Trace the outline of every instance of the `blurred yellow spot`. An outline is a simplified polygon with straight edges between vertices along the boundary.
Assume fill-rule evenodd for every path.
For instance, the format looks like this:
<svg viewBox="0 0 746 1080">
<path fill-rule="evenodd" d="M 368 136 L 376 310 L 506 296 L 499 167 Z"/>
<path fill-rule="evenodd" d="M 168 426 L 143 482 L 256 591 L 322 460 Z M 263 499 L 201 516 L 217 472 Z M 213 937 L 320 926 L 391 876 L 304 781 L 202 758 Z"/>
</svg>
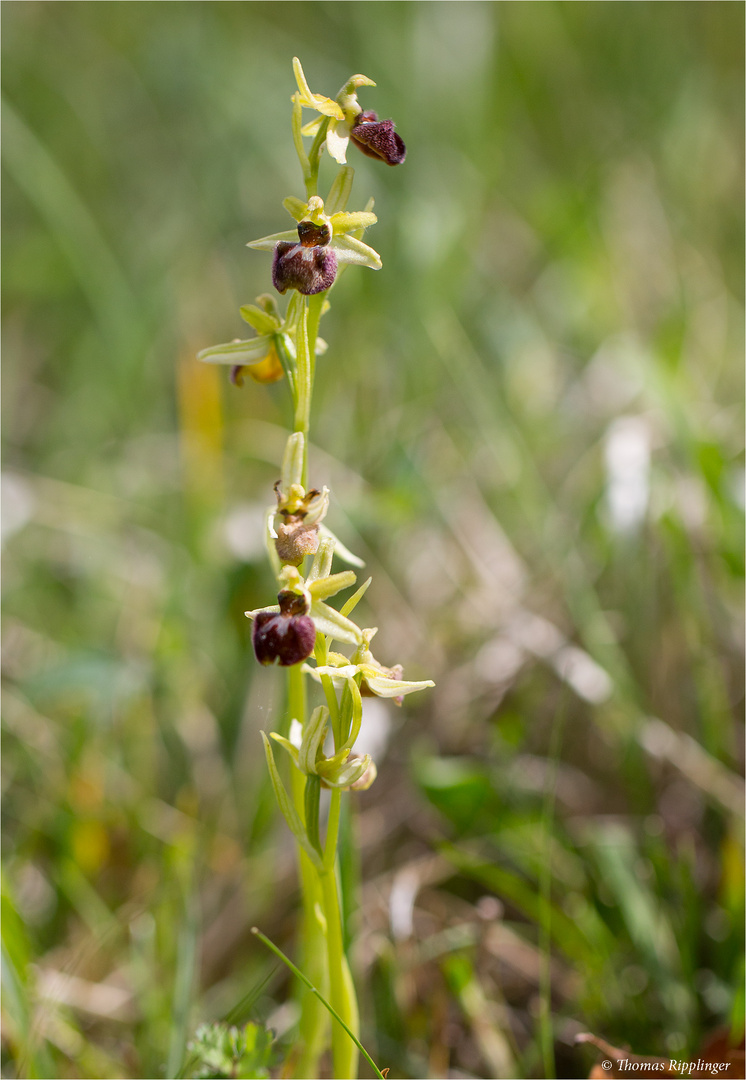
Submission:
<svg viewBox="0 0 746 1080">
<path fill-rule="evenodd" d="M 221 874 L 230 872 L 234 867 L 238 865 L 242 857 L 242 851 L 240 846 L 233 838 L 223 835 L 217 835 L 214 839 L 209 861 L 210 868 L 216 873 Z"/>
<path fill-rule="evenodd" d="M 71 851 L 74 861 L 83 872 L 89 874 L 98 870 L 107 861 L 110 851 L 109 838 L 106 830 L 102 823 L 96 820 L 82 820 L 74 822 L 71 833 Z"/>
<path fill-rule="evenodd" d="M 79 773 L 71 776 L 69 783 L 68 796 L 71 807 L 77 812 L 91 812 L 100 806 L 103 800 L 103 784 L 100 776 L 95 776 L 90 773 L 84 774 Z"/>
<path fill-rule="evenodd" d="M 252 379 L 259 383 L 271 383 L 277 381 L 283 377 L 283 369 L 274 345 L 272 345 L 266 357 L 258 363 L 244 367 L 244 372 L 249 374 Z"/>
<path fill-rule="evenodd" d="M 222 437 L 223 425 L 221 391 L 221 371 L 214 365 L 199 363 L 193 356 L 184 356 L 178 364 L 178 399 L 181 441 L 181 452 L 185 486 L 191 494 L 211 503 L 221 498 L 223 483 L 222 456 Z"/>
</svg>

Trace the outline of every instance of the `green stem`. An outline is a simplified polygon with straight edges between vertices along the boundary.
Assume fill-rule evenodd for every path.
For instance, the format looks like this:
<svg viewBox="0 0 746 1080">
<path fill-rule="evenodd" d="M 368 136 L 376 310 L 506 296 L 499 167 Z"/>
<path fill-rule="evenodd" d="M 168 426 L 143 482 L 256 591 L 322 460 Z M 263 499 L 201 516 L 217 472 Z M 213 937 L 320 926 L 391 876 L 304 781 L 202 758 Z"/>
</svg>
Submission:
<svg viewBox="0 0 746 1080">
<path fill-rule="evenodd" d="M 295 96 L 292 117 L 292 131 L 294 144 L 299 160 L 307 189 L 312 175 L 309 160 L 305 152 L 301 131 L 302 125 L 302 108 L 297 96 Z M 318 166 L 317 164 L 316 174 L 318 171 Z"/>
<path fill-rule="evenodd" d="M 298 845 L 297 850 L 303 912 L 300 927 L 300 945 L 299 952 L 304 970 L 308 971 L 314 981 L 326 994 L 329 983 L 324 929 L 317 912 L 323 907 L 323 893 L 318 873 L 305 852 Z M 326 1046 L 328 1034 L 328 1021 L 322 1003 L 314 995 L 304 994 L 301 1003 L 301 1017 L 299 1025 L 300 1045 L 299 1055 L 294 1064 L 294 1075 L 300 1080 L 317 1076 L 319 1060 Z M 294 718 L 303 722 L 306 718 L 306 694 L 305 679 L 299 664 L 288 668 L 288 724 Z M 291 787 L 294 805 L 304 821 L 305 778 L 294 766 L 291 770 Z"/>
<path fill-rule="evenodd" d="M 357 1076 L 359 1019 L 356 997 L 344 951 L 341 914 L 339 901 L 336 868 L 336 857 L 341 805 L 341 791 L 332 790 L 323 869 L 320 873 L 327 930 L 327 945 L 331 1003 L 342 1019 L 347 1033 L 354 1032 L 353 1041 L 335 1026 L 332 1030 L 333 1073 L 335 1080 L 353 1080 Z"/>
<path fill-rule="evenodd" d="M 296 332 L 296 382 L 294 390 L 295 413 L 294 418 L 294 432 L 303 432 L 305 445 L 302 478 L 301 482 L 304 488 L 308 489 L 308 438 L 312 389 L 312 369 L 309 349 L 308 328 L 308 303 L 305 296 L 302 301 Z"/>
<path fill-rule="evenodd" d="M 308 199 L 317 194 L 318 188 L 318 177 L 321 151 L 325 141 L 329 124 L 329 117 L 322 120 L 319 130 L 316 135 L 307 159 L 308 165 L 308 170 L 304 169 L 304 178 Z"/>
<path fill-rule="evenodd" d="M 324 292 L 310 296 L 308 304 L 308 336 L 309 354 L 311 370 L 311 387 L 313 387 L 313 382 L 315 374 L 316 349 L 319 327 L 323 304 L 328 293 Z"/>
</svg>

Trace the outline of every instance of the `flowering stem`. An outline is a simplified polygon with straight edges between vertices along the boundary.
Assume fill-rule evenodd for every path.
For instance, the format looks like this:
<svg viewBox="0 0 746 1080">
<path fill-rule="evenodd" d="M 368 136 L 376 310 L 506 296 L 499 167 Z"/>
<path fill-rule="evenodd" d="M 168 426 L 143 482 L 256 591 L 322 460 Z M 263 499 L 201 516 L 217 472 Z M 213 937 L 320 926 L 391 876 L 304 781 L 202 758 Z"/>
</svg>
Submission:
<svg viewBox="0 0 746 1080">
<path fill-rule="evenodd" d="M 307 855 L 297 844 L 298 861 L 303 911 L 300 929 L 300 949 L 302 966 L 323 994 L 328 994 L 329 980 L 324 929 L 316 911 L 323 906 L 323 893 L 318 873 Z M 300 1080 L 318 1075 L 318 1060 L 326 1047 L 328 1022 L 322 1002 L 314 995 L 304 993 L 299 1027 L 300 1050 L 293 1074 Z M 299 664 L 287 668 L 288 706 L 288 725 L 293 719 L 306 720 L 306 695 L 305 678 Z M 291 768 L 291 787 L 294 805 L 302 821 L 304 820 L 305 778 L 296 768 Z"/>
<path fill-rule="evenodd" d="M 292 131 L 294 144 L 300 163 L 307 189 L 311 178 L 311 173 L 309 160 L 305 152 L 301 131 L 302 125 L 302 109 L 300 101 L 296 96 L 294 100 L 294 104 L 292 118 Z M 316 171 L 318 174 L 318 164 Z"/>
<path fill-rule="evenodd" d="M 309 355 L 311 370 L 311 386 L 313 386 L 313 380 L 315 373 L 316 347 L 320 321 L 323 305 L 326 298 L 326 291 L 310 297 L 308 303 L 308 322 L 307 326 Z"/>
<path fill-rule="evenodd" d="M 327 926 L 327 945 L 331 1003 L 355 1036 L 359 1036 L 359 1018 L 356 998 L 344 951 L 341 915 L 337 886 L 336 857 L 341 805 L 341 791 L 332 790 L 323 867 L 320 875 L 323 893 L 324 910 Z M 357 1044 L 344 1031 L 335 1026 L 332 1031 L 333 1073 L 335 1080 L 350 1080 L 357 1076 L 358 1056 Z"/>
<path fill-rule="evenodd" d="M 324 118 L 316 135 L 307 159 L 308 165 L 308 173 L 304 172 L 304 176 L 308 198 L 317 194 L 319 168 L 321 151 L 325 141 L 329 124 L 329 117 Z"/>
<path fill-rule="evenodd" d="M 297 372 L 294 399 L 295 408 L 294 423 L 294 431 L 303 433 L 307 437 L 309 429 L 312 388 L 312 368 L 309 348 L 308 329 L 308 304 L 304 297 L 298 319 L 296 335 L 296 358 Z M 308 467 L 306 446 L 304 450 L 303 477 L 302 482 L 303 486 L 307 488 L 307 475 Z"/>
</svg>

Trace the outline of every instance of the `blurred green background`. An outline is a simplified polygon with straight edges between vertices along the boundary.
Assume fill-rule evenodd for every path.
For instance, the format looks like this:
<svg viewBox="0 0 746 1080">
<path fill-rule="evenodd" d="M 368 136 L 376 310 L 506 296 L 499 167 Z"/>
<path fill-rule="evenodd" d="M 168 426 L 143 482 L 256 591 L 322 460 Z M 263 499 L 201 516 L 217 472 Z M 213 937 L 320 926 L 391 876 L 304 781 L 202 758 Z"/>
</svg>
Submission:
<svg viewBox="0 0 746 1080">
<path fill-rule="evenodd" d="M 587 1076 L 595 1055 L 573 1041 L 584 1030 L 646 1054 L 693 1056 L 721 1029 L 737 1042 L 742 1014 L 742 582 L 743 578 L 742 175 L 744 4 L 730 2 L 15 2 L 2 3 L 4 218 L 4 1076 L 165 1077 L 194 1074 L 187 1043 L 202 1020 L 265 1021 L 278 1033 L 278 1059 L 293 1039 L 296 989 L 248 932 L 254 923 L 291 951 L 297 899 L 291 840 L 265 782 L 258 730 L 279 719 L 283 684 L 252 661 L 245 609 L 271 602 L 273 586 L 259 536 L 290 419 L 284 386 L 232 388 L 226 373 L 192 361 L 199 348 L 244 334 L 236 309 L 270 287 L 268 257 L 244 248 L 249 239 L 289 227 L 280 199 L 303 191 L 289 133 L 292 55 L 300 55 L 313 91 L 332 95 L 353 71 L 375 79 L 362 104 L 394 119 L 409 149 L 406 165 L 392 170 L 357 154 L 353 209 L 375 196 L 379 223 L 366 237 L 382 254 L 384 271 L 351 270 L 340 279 L 322 330 L 330 349 L 318 367 L 311 479 L 334 490 L 329 523 L 374 575 L 362 624 L 379 626 L 376 656 L 438 686 L 395 709 L 372 700 L 365 723 L 380 775 L 346 824 L 361 854 L 343 865 L 366 1046 L 393 1077 Z"/>
</svg>

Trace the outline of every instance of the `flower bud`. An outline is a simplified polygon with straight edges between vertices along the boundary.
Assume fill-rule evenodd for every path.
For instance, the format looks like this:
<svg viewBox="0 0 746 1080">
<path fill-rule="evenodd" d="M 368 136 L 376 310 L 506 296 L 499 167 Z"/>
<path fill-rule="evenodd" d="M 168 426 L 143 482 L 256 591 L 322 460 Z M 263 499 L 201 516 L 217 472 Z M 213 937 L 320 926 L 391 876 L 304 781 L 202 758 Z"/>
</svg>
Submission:
<svg viewBox="0 0 746 1080">
<path fill-rule="evenodd" d="M 406 148 L 401 138 L 395 131 L 395 127 L 392 120 L 379 121 L 376 113 L 372 111 L 366 111 L 358 114 L 351 129 L 351 137 L 362 152 L 371 157 L 385 161 L 390 167 L 404 162 L 406 155 Z"/>
<path fill-rule="evenodd" d="M 307 492 L 299 484 L 291 483 L 286 485 L 286 490 L 282 489 L 282 479 L 275 486 L 278 502 L 278 513 L 283 519 L 276 532 L 275 543 L 277 554 L 282 563 L 298 567 L 307 554 L 315 555 L 319 547 L 320 539 L 319 523 L 325 515 L 328 507 L 329 495 L 327 487 L 322 490 L 312 489 Z"/>
<path fill-rule="evenodd" d="M 257 660 L 264 665 L 278 663 L 282 666 L 292 666 L 310 657 L 314 650 L 316 634 L 314 622 L 308 614 L 309 606 L 305 597 L 285 589 L 278 594 L 279 612 L 260 611 L 253 620 L 252 643 Z"/>
<path fill-rule="evenodd" d="M 333 250 L 327 246 L 331 239 L 331 229 L 325 224 L 317 225 L 309 221 L 301 221 L 298 225 L 299 243 L 281 241 L 276 244 L 272 268 L 272 277 L 275 288 L 282 294 L 290 287 L 305 295 L 312 295 L 328 290 L 335 280 L 337 271 L 337 259 Z"/>
</svg>

